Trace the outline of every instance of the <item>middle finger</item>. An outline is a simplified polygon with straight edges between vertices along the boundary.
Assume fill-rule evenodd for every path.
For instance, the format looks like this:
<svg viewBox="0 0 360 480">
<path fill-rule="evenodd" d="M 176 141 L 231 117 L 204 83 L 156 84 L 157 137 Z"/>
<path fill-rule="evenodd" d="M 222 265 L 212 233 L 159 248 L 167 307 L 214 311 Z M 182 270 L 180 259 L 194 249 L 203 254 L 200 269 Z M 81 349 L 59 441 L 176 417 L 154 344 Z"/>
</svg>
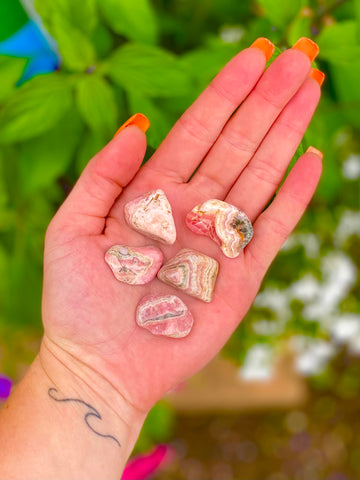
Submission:
<svg viewBox="0 0 360 480">
<path fill-rule="evenodd" d="M 286 51 L 279 56 L 266 71 L 252 92 L 226 125 L 189 184 L 206 198 L 224 198 L 231 187 L 253 156 L 265 136 L 281 112 L 303 83 L 309 73 L 312 61 L 318 53 L 318 46 L 309 39 L 298 41 L 292 49 Z M 303 47 L 305 42 L 305 47 L 313 47 L 309 52 L 299 51 L 298 46 Z"/>
</svg>

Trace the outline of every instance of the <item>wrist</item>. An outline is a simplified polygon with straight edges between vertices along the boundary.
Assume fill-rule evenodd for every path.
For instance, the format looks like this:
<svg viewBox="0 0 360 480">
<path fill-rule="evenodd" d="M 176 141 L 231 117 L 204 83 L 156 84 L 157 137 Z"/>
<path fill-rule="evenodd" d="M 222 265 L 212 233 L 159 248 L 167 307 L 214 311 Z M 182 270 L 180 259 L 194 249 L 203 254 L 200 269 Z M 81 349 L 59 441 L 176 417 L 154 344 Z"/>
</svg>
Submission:
<svg viewBox="0 0 360 480">
<path fill-rule="evenodd" d="M 23 379 L 17 386 L 0 413 L 0 478 L 16 479 L 21 478 L 51 479 L 62 478 L 110 479 L 120 477 L 142 426 L 145 414 L 136 411 L 118 394 L 94 375 L 86 377 L 82 368 L 76 366 L 76 362 L 65 362 L 65 357 L 59 358 L 42 343 L 41 350 Z"/>
<path fill-rule="evenodd" d="M 63 414 L 68 410 L 67 414 L 77 416 L 82 419 L 83 433 L 92 436 L 92 440 L 103 442 L 108 448 L 121 449 L 121 456 L 126 461 L 132 451 L 140 432 L 146 416 L 146 412 L 140 411 L 126 399 L 124 395 L 100 374 L 52 342 L 44 336 L 39 354 L 36 361 L 44 376 L 47 387 L 46 394 L 50 402 Z"/>
</svg>

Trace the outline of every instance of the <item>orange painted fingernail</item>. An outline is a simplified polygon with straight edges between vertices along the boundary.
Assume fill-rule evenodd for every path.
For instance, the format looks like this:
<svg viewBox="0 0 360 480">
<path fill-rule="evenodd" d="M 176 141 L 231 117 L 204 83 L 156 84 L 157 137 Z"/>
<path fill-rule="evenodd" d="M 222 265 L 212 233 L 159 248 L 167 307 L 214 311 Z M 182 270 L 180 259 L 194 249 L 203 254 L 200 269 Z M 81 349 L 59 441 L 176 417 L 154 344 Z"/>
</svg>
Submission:
<svg viewBox="0 0 360 480">
<path fill-rule="evenodd" d="M 319 70 L 314 68 L 312 68 L 309 74 L 309 77 L 313 78 L 319 85 L 320 87 L 324 81 L 325 77 L 325 74 Z"/>
<path fill-rule="evenodd" d="M 137 113 L 132 116 L 122 125 L 119 128 L 114 136 L 115 136 L 120 132 L 127 127 L 131 125 L 137 126 L 139 128 L 145 133 L 148 129 L 150 127 L 150 123 L 146 116 L 140 113 Z"/>
<path fill-rule="evenodd" d="M 315 59 L 319 52 L 319 48 L 317 44 L 313 41 L 310 39 L 306 37 L 302 37 L 293 45 L 292 49 L 296 49 L 301 51 L 307 55 L 311 62 Z"/>
<path fill-rule="evenodd" d="M 262 50 L 266 57 L 267 62 L 270 59 L 274 52 L 275 48 L 274 44 L 269 40 L 267 38 L 261 37 L 256 40 L 255 40 L 251 46 L 251 48 L 257 48 L 261 50 Z"/>
<path fill-rule="evenodd" d="M 322 159 L 323 157 L 323 153 L 319 150 L 314 147 L 310 146 L 309 146 L 306 151 L 305 153 L 310 153 L 314 154 L 318 156 Z"/>
</svg>

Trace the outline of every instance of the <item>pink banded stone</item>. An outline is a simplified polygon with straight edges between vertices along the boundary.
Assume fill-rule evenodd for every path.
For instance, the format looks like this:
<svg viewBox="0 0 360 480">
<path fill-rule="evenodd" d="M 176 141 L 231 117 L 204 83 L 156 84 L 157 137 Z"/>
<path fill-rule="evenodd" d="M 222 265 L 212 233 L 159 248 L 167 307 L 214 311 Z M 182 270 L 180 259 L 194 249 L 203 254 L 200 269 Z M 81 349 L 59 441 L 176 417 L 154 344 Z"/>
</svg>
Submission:
<svg viewBox="0 0 360 480">
<path fill-rule="evenodd" d="M 113 272 L 115 277 L 120 281 L 129 284 L 142 285 L 147 283 L 154 279 L 163 262 L 163 255 L 160 249 L 152 246 L 136 247 L 131 247 L 123 245 L 115 245 L 108 250 L 105 255 L 105 260 Z"/>
<path fill-rule="evenodd" d="M 208 236 L 219 245 L 225 256 L 230 258 L 234 258 L 238 256 L 243 248 L 248 244 L 253 235 L 253 228 L 249 219 L 246 214 L 234 206 L 222 201 L 215 199 L 211 199 L 195 207 L 186 216 L 186 223 L 189 229 L 198 234 Z"/>
<path fill-rule="evenodd" d="M 147 193 L 134 199 L 126 204 L 124 210 L 126 220 L 131 227 L 146 236 L 166 244 L 173 244 L 176 239 L 176 230 L 171 207 L 169 202 L 165 194 L 162 190 L 158 189 Z"/>
<path fill-rule="evenodd" d="M 157 275 L 158 279 L 172 286 L 180 289 L 189 295 L 197 298 L 206 302 L 211 302 L 216 279 L 218 273 L 219 265 L 216 260 L 202 253 L 189 249 L 183 249 L 175 256 L 168 261 L 159 271 Z"/>
<path fill-rule="evenodd" d="M 141 299 L 136 310 L 136 321 L 139 326 L 148 330 L 155 335 L 162 335 L 175 338 L 181 338 L 188 335 L 193 325 L 193 316 L 181 299 L 174 295 L 147 295 Z"/>
</svg>

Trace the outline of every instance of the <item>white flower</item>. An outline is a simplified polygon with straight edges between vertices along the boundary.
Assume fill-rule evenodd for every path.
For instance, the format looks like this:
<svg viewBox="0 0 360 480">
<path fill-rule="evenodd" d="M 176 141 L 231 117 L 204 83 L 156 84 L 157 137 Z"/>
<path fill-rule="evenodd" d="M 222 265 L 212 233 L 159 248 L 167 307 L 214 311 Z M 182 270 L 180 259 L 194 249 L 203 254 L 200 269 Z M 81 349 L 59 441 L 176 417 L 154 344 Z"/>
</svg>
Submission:
<svg viewBox="0 0 360 480">
<path fill-rule="evenodd" d="M 351 180 L 355 180 L 359 178 L 360 178 L 360 155 L 356 154 L 350 154 L 344 162 L 342 166 L 342 173 L 345 178 Z"/>
<path fill-rule="evenodd" d="M 360 211 L 345 210 L 342 214 L 339 222 L 334 234 L 334 242 L 336 245 L 343 246 L 347 240 L 350 236 L 355 235 L 360 236 Z"/>
<path fill-rule="evenodd" d="M 257 296 L 254 302 L 254 305 L 259 308 L 267 308 L 273 311 L 276 315 L 278 319 L 284 318 L 288 318 L 291 312 L 289 305 L 289 297 L 286 290 L 281 290 L 277 288 L 269 288 L 271 287 L 265 289 L 260 293 Z"/>
<path fill-rule="evenodd" d="M 342 252 L 336 251 L 329 254 L 323 258 L 322 265 L 323 275 L 325 279 L 317 293 L 316 299 L 305 306 L 303 313 L 304 317 L 313 320 L 325 320 L 325 324 L 328 316 L 336 310 L 339 304 L 347 295 L 349 291 L 355 283 L 357 275 L 357 270 L 351 259 Z"/>
<path fill-rule="evenodd" d="M 330 328 L 330 332 L 335 341 L 339 343 L 346 343 L 351 342 L 352 339 L 360 335 L 360 315 L 352 313 L 345 313 L 345 314 L 338 316 L 335 320 L 333 324 Z"/>
<path fill-rule="evenodd" d="M 274 356 L 273 351 L 270 346 L 263 344 L 256 344 L 248 350 L 244 362 L 242 366 L 239 370 L 239 375 L 242 379 L 247 380 L 263 381 L 271 379 L 273 372 L 273 358 Z"/>
<path fill-rule="evenodd" d="M 325 367 L 330 359 L 336 354 L 336 348 L 332 344 L 323 340 L 308 339 L 303 336 L 303 341 L 298 352 L 298 355 L 295 361 L 295 368 L 301 374 L 310 376 L 321 372 Z"/>
<path fill-rule="evenodd" d="M 289 292 L 292 297 L 300 300 L 306 303 L 315 300 L 319 294 L 320 290 L 321 290 L 321 286 L 317 279 L 311 274 L 307 274 L 299 280 L 291 284 L 289 288 Z"/>
</svg>

